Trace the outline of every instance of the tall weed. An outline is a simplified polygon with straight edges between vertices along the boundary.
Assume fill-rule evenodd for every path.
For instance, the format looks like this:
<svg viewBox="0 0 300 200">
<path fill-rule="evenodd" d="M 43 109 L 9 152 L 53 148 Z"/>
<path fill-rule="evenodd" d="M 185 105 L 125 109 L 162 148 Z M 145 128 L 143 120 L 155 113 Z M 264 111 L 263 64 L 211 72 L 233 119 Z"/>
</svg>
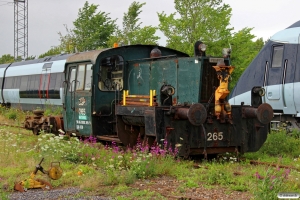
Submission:
<svg viewBox="0 0 300 200">
<path fill-rule="evenodd" d="M 268 168 L 265 173 L 261 176 L 257 171 L 254 176 L 256 180 L 256 185 L 254 194 L 256 199 L 260 199 L 269 200 L 277 199 L 277 196 L 279 192 L 285 192 L 289 191 L 290 188 L 284 183 L 286 183 L 290 173 L 289 169 L 282 170 L 279 168 L 276 169 L 272 168 Z"/>
</svg>

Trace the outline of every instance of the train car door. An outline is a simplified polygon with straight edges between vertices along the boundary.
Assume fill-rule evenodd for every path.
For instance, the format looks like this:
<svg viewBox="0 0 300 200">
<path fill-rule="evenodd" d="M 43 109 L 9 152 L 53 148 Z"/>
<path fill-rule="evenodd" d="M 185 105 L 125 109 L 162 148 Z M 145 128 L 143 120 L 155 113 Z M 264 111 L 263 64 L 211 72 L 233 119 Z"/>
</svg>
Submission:
<svg viewBox="0 0 300 200">
<path fill-rule="evenodd" d="M 91 119 L 91 101 L 92 91 L 91 93 L 92 85 L 92 64 L 88 63 L 89 64 L 80 64 L 68 67 L 67 76 L 66 78 L 67 84 L 65 84 L 65 107 L 64 118 L 66 123 L 65 127 L 67 132 L 71 132 L 78 133 L 81 135 L 89 136 L 92 132 Z"/>
<path fill-rule="evenodd" d="M 266 81 L 265 79 L 266 96 L 265 100 L 266 102 L 271 104 L 273 109 L 275 110 L 277 109 L 281 109 L 281 111 L 284 104 L 284 100 L 282 95 L 283 91 L 282 83 L 283 77 L 283 71 L 287 69 L 284 68 L 283 57 L 284 47 L 283 45 L 279 45 L 277 46 L 273 46 L 272 55 L 272 62 L 267 64 L 265 72 Z"/>
<path fill-rule="evenodd" d="M 41 101 L 41 105 L 45 105 L 46 102 L 49 97 L 48 90 L 49 89 L 50 75 L 52 63 L 45 63 L 43 66 L 42 71 L 40 77 L 40 81 L 38 94 Z"/>
</svg>

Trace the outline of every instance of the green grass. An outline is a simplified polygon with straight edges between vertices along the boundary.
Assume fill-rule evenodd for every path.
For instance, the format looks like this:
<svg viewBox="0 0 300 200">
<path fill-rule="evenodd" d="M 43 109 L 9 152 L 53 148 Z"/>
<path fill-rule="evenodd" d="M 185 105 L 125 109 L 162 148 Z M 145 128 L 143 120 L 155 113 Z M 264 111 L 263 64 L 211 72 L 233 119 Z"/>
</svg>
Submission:
<svg viewBox="0 0 300 200">
<path fill-rule="evenodd" d="M 150 189 L 139 190 L 131 187 L 136 181 L 146 179 L 150 180 L 155 177 L 169 176 L 175 178 L 178 182 L 178 189 L 172 194 L 181 196 L 187 191 L 191 191 L 204 184 L 205 188 L 223 187 L 230 191 L 248 192 L 256 199 L 272 198 L 276 193 L 287 191 L 300 192 L 300 172 L 293 169 L 289 171 L 266 165 L 253 166 L 249 164 L 249 160 L 256 160 L 281 165 L 286 165 L 300 169 L 300 143 L 297 131 L 287 135 L 283 132 L 269 134 L 267 141 L 258 152 L 245 154 L 243 162 L 236 162 L 234 157 L 228 153 L 219 157 L 226 157 L 228 161 L 218 160 L 200 163 L 196 168 L 193 161 L 177 159 L 172 153 L 166 151 L 162 154 L 157 154 L 158 149 L 153 149 L 152 153 L 148 151 L 144 147 L 140 146 L 131 151 L 124 151 L 115 144 L 111 146 L 104 146 L 99 143 L 95 143 L 93 137 L 84 142 L 75 137 L 57 136 L 50 134 L 42 133 L 37 137 L 29 131 L 17 128 L 11 128 L 2 126 L 0 130 L 0 199 L 7 199 L 7 194 L 13 191 L 14 182 L 26 179 L 38 164 L 42 157 L 46 160 L 41 165 L 48 170 L 52 162 L 59 162 L 64 174 L 59 180 L 51 180 L 45 175 L 39 172 L 37 177 L 49 181 L 55 187 L 79 187 L 88 193 L 94 193 L 114 197 L 118 199 L 166 199 L 161 194 Z M 20 118 L 18 114 L 16 119 L 11 119 L 4 108 L 0 108 L 1 117 L 9 123 L 16 123 Z M 156 188 L 150 183 L 149 188 Z"/>
</svg>

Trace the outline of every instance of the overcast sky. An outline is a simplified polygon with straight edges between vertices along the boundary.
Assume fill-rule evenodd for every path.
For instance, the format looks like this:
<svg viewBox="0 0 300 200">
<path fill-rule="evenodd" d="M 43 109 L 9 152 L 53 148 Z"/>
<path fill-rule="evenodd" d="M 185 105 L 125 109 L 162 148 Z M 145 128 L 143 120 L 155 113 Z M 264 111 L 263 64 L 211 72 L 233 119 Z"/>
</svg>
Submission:
<svg viewBox="0 0 300 200">
<path fill-rule="evenodd" d="M 28 0 L 28 44 L 28 55 L 38 56 L 47 51 L 53 46 L 59 45 L 59 38 L 58 31 L 65 33 L 64 23 L 70 28 L 74 27 L 72 23 L 77 17 L 79 8 L 82 8 L 86 0 L 53 0 L 49 1 L 43 0 Z M 262 37 L 266 40 L 278 31 L 284 29 L 300 19 L 299 15 L 300 0 L 223 0 L 223 2 L 229 4 L 232 9 L 231 26 L 236 32 L 246 27 L 250 27 L 254 28 L 252 33 L 258 37 Z M 14 11 L 13 0 L 0 0 L 0 57 L 4 54 L 9 54 L 14 55 Z M 141 0 L 138 2 L 146 2 L 146 5 L 142 7 L 142 12 L 140 16 L 143 25 L 158 25 L 158 18 L 156 13 L 164 11 L 165 13 L 169 14 L 175 11 L 174 6 L 174 0 Z M 124 12 L 126 12 L 129 6 L 134 0 L 90 0 L 87 2 L 99 5 L 99 10 L 106 12 L 113 19 L 118 18 L 117 23 L 121 26 Z M 162 39 L 159 42 L 161 46 L 167 43 Z M 158 36 L 162 37 L 161 32 Z"/>
</svg>

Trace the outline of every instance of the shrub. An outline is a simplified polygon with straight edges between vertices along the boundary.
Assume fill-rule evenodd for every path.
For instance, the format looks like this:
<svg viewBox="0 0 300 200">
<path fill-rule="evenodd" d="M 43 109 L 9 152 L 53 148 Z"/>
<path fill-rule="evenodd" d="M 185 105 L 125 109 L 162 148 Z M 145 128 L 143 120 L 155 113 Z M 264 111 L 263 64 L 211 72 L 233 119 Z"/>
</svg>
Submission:
<svg viewBox="0 0 300 200">
<path fill-rule="evenodd" d="M 258 155 L 256 157 L 260 154 L 265 154 L 269 156 L 279 157 L 282 156 L 287 157 L 285 156 L 292 157 L 298 157 L 300 154 L 300 147 L 299 149 L 300 143 L 300 139 L 297 139 L 297 134 L 299 134 L 298 132 L 294 131 L 291 136 L 286 134 L 287 133 L 283 131 L 281 132 L 274 132 L 268 135 L 268 137 L 266 141 L 260 150 L 256 153 L 254 154 Z M 249 156 L 252 157 L 253 155 Z"/>
</svg>

